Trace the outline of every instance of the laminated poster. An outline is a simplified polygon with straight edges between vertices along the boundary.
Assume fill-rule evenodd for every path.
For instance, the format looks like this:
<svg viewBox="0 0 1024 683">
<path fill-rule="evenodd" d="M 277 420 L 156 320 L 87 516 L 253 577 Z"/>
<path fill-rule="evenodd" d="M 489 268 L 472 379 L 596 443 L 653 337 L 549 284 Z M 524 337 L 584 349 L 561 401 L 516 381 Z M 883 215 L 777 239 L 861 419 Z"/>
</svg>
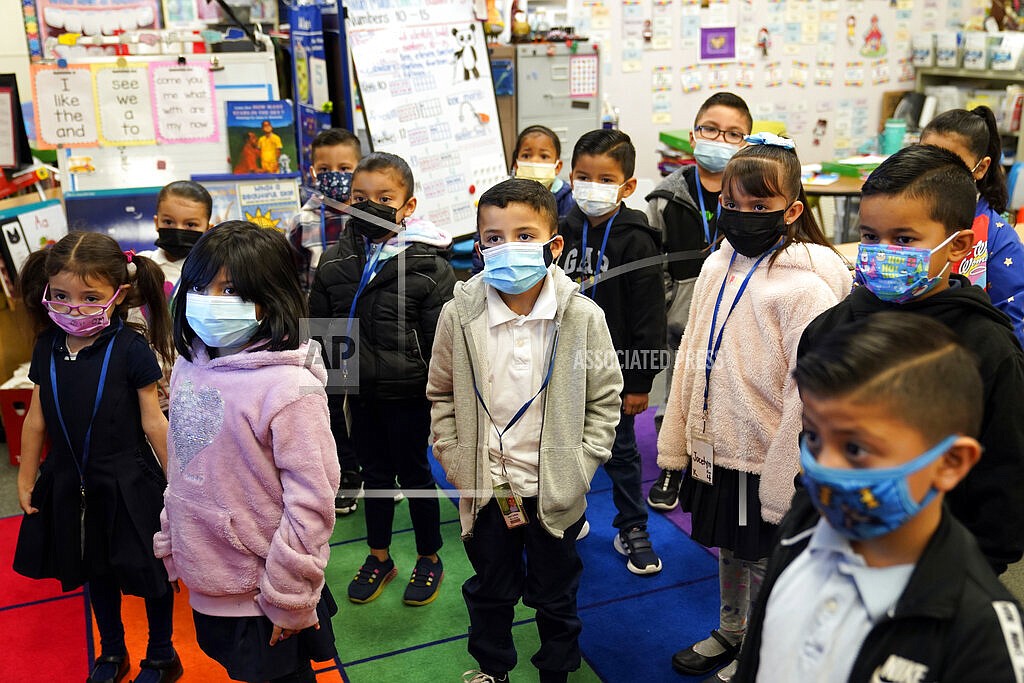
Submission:
<svg viewBox="0 0 1024 683">
<path fill-rule="evenodd" d="M 154 63 L 150 65 L 150 71 L 153 105 L 156 121 L 157 140 L 161 143 L 206 142 L 218 142 L 219 134 L 212 72 L 206 64 Z"/>
<path fill-rule="evenodd" d="M 88 66 L 59 68 L 54 66 L 32 66 L 33 100 L 35 104 L 36 128 L 39 137 L 38 146 L 44 149 L 53 149 L 57 147 L 94 146 L 99 142 L 91 70 Z"/>
<path fill-rule="evenodd" d="M 104 145 L 155 145 L 155 134 L 148 68 L 143 64 L 123 65 L 93 65 L 94 95 L 98 104 L 100 142 Z"/>
</svg>

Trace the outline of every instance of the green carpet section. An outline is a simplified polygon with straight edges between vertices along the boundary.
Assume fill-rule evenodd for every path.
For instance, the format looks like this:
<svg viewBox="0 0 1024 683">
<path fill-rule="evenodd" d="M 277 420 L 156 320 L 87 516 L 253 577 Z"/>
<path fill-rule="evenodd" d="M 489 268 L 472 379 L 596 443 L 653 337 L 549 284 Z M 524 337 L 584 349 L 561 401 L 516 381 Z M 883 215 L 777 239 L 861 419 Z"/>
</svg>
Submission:
<svg viewBox="0 0 1024 683">
<path fill-rule="evenodd" d="M 444 545 L 439 553 L 444 565 L 444 576 L 438 597 L 433 603 L 418 608 L 402 604 L 402 595 L 417 558 L 407 500 L 396 505 L 392 554 L 399 573 L 377 599 L 367 604 L 355 604 L 347 601 L 347 586 L 367 555 L 362 500 L 356 513 L 338 518 L 332 541 L 331 559 L 326 571 L 327 582 L 338 601 L 339 611 L 333 620 L 338 651 L 346 677 L 353 683 L 387 680 L 461 681 L 463 672 L 478 667 L 468 653 L 466 635 L 469 621 L 460 586 L 474 573 L 462 547 L 457 508 L 449 501 L 441 499 L 441 516 Z M 540 646 L 532 610 L 519 604 L 516 611 L 516 625 L 513 631 L 520 662 L 512 674 L 515 681 L 538 681 L 538 676 L 529 659 Z M 569 677 L 571 681 L 601 681 L 585 662 L 580 670 Z"/>
</svg>

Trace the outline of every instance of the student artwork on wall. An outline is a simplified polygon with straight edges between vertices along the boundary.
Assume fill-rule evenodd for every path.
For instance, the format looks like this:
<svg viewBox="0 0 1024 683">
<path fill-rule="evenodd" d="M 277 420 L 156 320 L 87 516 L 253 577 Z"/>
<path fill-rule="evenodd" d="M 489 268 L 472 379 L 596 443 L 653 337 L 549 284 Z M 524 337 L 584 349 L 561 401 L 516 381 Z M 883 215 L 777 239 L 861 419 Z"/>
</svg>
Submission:
<svg viewBox="0 0 1024 683">
<path fill-rule="evenodd" d="M 234 174 L 290 173 L 296 170 L 297 149 L 293 110 L 289 102 L 281 100 L 261 102 L 226 102 L 229 156 Z"/>
<path fill-rule="evenodd" d="M 734 61 L 736 57 L 735 27 L 719 27 L 701 28 L 700 57 L 701 62 L 721 62 Z"/>
<path fill-rule="evenodd" d="M 416 176 L 418 203 L 417 213 L 458 236 L 475 231 L 475 198 L 492 185 L 508 177 L 484 35 L 473 15 L 473 3 L 466 0 L 438 4 L 429 0 L 410 0 L 399 7 L 386 0 L 366 0 L 348 8 L 347 34 L 373 150 L 393 152 L 408 161 Z"/>
</svg>

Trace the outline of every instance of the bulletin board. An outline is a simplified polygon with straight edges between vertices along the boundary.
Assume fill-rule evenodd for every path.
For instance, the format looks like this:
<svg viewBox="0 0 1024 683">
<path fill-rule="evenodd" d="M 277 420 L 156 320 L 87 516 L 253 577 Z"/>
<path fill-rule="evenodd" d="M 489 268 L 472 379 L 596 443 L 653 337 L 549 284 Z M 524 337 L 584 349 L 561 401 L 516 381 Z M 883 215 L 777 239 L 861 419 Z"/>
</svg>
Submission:
<svg viewBox="0 0 1024 683">
<path fill-rule="evenodd" d="M 57 157 L 66 192 L 158 186 L 196 174 L 229 173 L 226 101 L 262 101 L 278 99 L 277 76 L 273 51 L 260 52 L 188 55 L 184 62 L 171 55 L 136 55 L 125 57 L 93 57 L 59 66 L 53 64 L 33 65 L 31 73 L 40 148 L 59 146 Z"/>
<path fill-rule="evenodd" d="M 914 89 L 914 71 L 910 62 L 912 33 L 953 30 L 988 7 L 991 0 L 712 0 L 567 0 L 570 24 L 580 33 L 600 45 L 602 92 L 619 112 L 619 127 L 631 136 L 637 149 L 637 176 L 657 179 L 658 132 L 690 129 L 700 104 L 716 92 L 730 91 L 746 99 L 755 120 L 781 121 L 795 141 L 801 162 L 810 163 L 853 155 L 868 138 L 878 133 L 882 93 Z"/>
<path fill-rule="evenodd" d="M 418 0 L 398 4 L 385 0 L 364 0 L 347 4 L 347 35 L 372 149 L 394 153 L 408 161 L 416 178 L 417 213 L 457 236 L 475 231 L 476 200 L 482 192 L 508 176 L 488 55 L 480 23 L 474 18 L 473 3 L 466 0 L 446 3 Z"/>
</svg>

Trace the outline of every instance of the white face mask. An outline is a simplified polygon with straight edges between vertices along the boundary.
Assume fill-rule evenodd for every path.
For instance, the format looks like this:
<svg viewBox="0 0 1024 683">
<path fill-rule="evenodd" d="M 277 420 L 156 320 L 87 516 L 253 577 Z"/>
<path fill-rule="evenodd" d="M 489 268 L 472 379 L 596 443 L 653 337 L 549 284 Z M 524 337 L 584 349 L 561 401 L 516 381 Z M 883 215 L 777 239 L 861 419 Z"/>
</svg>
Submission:
<svg viewBox="0 0 1024 683">
<path fill-rule="evenodd" d="M 573 181 L 573 197 L 582 212 L 589 217 L 594 218 L 603 216 L 615 210 L 619 204 L 619 192 L 622 186 L 583 181 Z"/>
<path fill-rule="evenodd" d="M 236 296 L 212 296 L 189 292 L 186 297 L 186 319 L 197 336 L 210 348 L 230 348 L 239 346 L 249 341 L 261 323 L 256 318 L 255 303 L 243 300 Z"/>
<path fill-rule="evenodd" d="M 557 176 L 557 163 L 539 163 L 523 161 L 516 161 L 515 178 L 530 179 L 539 182 L 549 189 Z"/>
</svg>

